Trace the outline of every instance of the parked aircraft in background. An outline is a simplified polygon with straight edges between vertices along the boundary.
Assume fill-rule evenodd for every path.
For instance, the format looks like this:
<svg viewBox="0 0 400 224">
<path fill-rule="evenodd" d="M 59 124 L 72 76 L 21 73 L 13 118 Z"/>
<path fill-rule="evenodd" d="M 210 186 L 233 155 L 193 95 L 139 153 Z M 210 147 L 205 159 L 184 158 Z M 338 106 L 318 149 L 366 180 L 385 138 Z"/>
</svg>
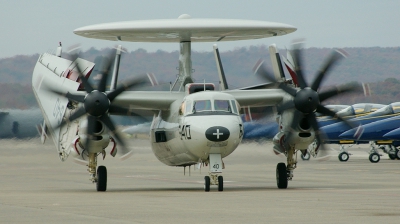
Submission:
<svg viewBox="0 0 400 224">
<path fill-rule="evenodd" d="M 0 138 L 20 138 L 22 139 L 38 137 L 39 136 L 37 128 L 37 125 L 43 122 L 43 118 L 41 112 L 39 108 L 32 108 L 27 110 L 13 109 L 7 109 L 0 111 Z"/>
<path fill-rule="evenodd" d="M 381 156 L 377 150 L 379 148 L 388 153 L 391 159 L 400 158 L 400 154 L 396 147 L 400 146 L 400 143 L 390 132 L 400 127 L 400 116 L 395 116 L 382 120 L 380 120 L 359 126 L 359 127 L 348 130 L 339 135 L 339 138 L 352 140 L 356 142 L 372 142 L 370 155 L 369 157 L 370 161 L 374 163 L 379 162 Z"/>
<path fill-rule="evenodd" d="M 341 144 L 339 156 L 338 156 L 340 161 L 347 161 L 349 158 L 349 154 L 343 144 L 351 145 L 355 144 L 368 143 L 372 140 L 370 154 L 374 154 L 370 157 L 371 162 L 377 162 L 378 157 L 374 155 L 377 154 L 379 155 L 378 149 L 382 149 L 386 153 L 388 153 L 389 157 L 393 159 L 397 158 L 398 150 L 393 146 L 391 142 L 384 141 L 383 137 L 374 134 L 375 139 L 371 138 L 364 138 L 360 135 L 358 139 L 356 139 L 352 136 L 349 138 L 343 138 L 344 134 L 350 129 L 345 123 L 340 122 L 334 124 L 328 125 L 321 128 L 321 129 L 325 134 L 326 138 L 325 142 L 333 143 L 337 143 Z M 374 122 L 380 121 L 396 116 L 400 115 L 400 103 L 396 102 L 388 105 L 379 109 L 372 113 L 363 116 L 359 116 L 355 118 L 349 120 L 358 126 L 373 123 L 375 124 L 373 130 L 376 134 L 376 130 L 380 130 L 382 128 Z"/>
</svg>

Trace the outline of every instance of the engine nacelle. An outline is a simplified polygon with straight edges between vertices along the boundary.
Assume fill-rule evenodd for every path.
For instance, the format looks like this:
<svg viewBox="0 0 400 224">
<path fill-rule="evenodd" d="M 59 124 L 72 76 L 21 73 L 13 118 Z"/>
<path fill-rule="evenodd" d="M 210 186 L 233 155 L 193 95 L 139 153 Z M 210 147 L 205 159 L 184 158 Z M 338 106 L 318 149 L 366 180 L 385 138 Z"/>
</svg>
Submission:
<svg viewBox="0 0 400 224">
<path fill-rule="evenodd" d="M 282 153 L 284 154 L 286 153 L 285 140 L 285 136 L 283 132 L 279 132 L 274 136 L 273 141 L 274 146 L 273 149 L 274 153 L 278 155 Z"/>
<path fill-rule="evenodd" d="M 97 120 L 96 121 L 93 135 L 89 138 L 88 139 L 87 130 L 88 126 L 87 125 L 87 119 L 81 119 L 80 124 L 79 122 L 78 141 L 79 147 L 83 149 L 84 147 L 87 143 L 87 141 L 90 141 L 89 146 L 90 144 L 90 149 L 84 149 L 91 153 L 97 153 L 101 152 L 109 145 L 110 141 L 110 135 L 106 132 L 105 131 L 105 127 L 103 123 Z"/>
</svg>

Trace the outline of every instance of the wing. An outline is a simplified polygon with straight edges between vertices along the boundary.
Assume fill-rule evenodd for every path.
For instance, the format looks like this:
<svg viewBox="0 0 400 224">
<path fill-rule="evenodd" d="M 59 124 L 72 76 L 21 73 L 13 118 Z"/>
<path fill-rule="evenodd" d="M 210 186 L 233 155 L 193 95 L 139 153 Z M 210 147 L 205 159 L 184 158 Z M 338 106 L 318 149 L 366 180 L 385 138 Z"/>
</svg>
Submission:
<svg viewBox="0 0 400 224">
<path fill-rule="evenodd" d="M 232 90 L 224 91 L 222 92 L 227 93 L 235 97 L 236 101 L 237 100 L 241 107 L 248 106 L 274 106 L 280 103 L 283 99 L 286 93 L 281 90 L 277 89 L 262 89 L 258 90 Z"/>
<path fill-rule="evenodd" d="M 123 107 L 131 109 L 154 110 L 169 110 L 170 106 L 173 102 L 178 101 L 181 103 L 185 95 L 185 92 L 177 92 L 155 91 L 126 91 L 117 96 L 113 102 L 114 105 Z"/>
</svg>

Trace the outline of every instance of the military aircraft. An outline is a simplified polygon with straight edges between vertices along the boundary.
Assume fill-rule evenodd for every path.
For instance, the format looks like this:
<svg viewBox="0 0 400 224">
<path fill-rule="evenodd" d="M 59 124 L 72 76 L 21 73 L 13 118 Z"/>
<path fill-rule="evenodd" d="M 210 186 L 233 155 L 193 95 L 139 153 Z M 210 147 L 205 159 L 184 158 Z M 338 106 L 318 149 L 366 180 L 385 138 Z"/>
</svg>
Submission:
<svg viewBox="0 0 400 224">
<path fill-rule="evenodd" d="M 217 185 L 219 191 L 223 191 L 223 183 L 222 170 L 225 166 L 222 160 L 236 149 L 243 137 L 243 124 L 239 114 L 239 106 L 277 106 L 280 111 L 279 132 L 275 146 L 287 156 L 287 163 L 278 163 L 276 171 L 277 188 L 287 188 L 289 180 L 293 179 L 293 172 L 297 165 L 297 151 L 304 152 L 315 139 L 322 143 L 314 112 L 333 116 L 337 115 L 321 104 L 323 100 L 353 89 L 348 87 L 336 87 L 322 92 L 318 91 L 320 84 L 330 67 L 343 57 L 343 51 L 334 51 L 310 86 L 305 82 L 301 65 L 301 44 L 295 44 L 293 50 L 294 59 L 298 66 L 296 71 L 300 85 L 296 87 L 281 83 L 278 89 L 244 90 L 232 90 L 216 91 L 214 84 L 204 83 L 192 83 L 191 42 L 211 42 L 253 39 L 284 35 L 294 32 L 297 28 L 285 24 L 259 21 L 214 19 L 193 19 L 185 13 L 177 19 L 159 20 L 133 21 L 99 24 L 76 29 L 74 33 L 85 37 L 117 41 L 148 42 L 178 42 L 180 47 L 179 64 L 179 74 L 170 91 L 126 91 L 130 87 L 135 86 L 142 82 L 143 78 L 135 78 L 118 86 L 113 82 L 109 91 L 106 87 L 105 82 L 108 72 L 104 72 L 96 90 L 87 80 L 93 68 L 93 63 L 80 58 L 70 60 L 49 54 L 40 55 L 33 72 L 32 82 L 34 93 L 43 114 L 46 126 L 52 136 L 62 162 L 71 154 L 86 159 L 91 182 L 96 183 L 96 191 L 107 191 L 107 171 L 104 165 L 97 167 L 97 156 L 106 154 L 106 149 L 111 148 L 110 153 L 114 157 L 117 151 L 125 156 L 130 153 L 109 116 L 113 114 L 122 114 L 129 115 L 133 109 L 154 111 L 154 118 L 151 125 L 150 140 L 152 149 L 156 157 L 166 165 L 183 167 L 194 165 L 208 164 L 210 174 L 204 177 L 204 190 L 210 192 L 210 185 Z M 109 65 L 104 65 L 105 71 L 109 70 Z"/>
<path fill-rule="evenodd" d="M 339 135 L 339 138 L 352 140 L 358 142 L 368 141 L 371 142 L 371 149 L 369 159 L 372 163 L 376 163 L 380 161 L 380 156 L 381 156 L 377 150 L 379 148 L 388 153 L 390 158 L 393 159 L 397 157 L 400 158 L 400 154 L 396 147 L 400 146 L 400 142 L 395 138 L 396 130 L 400 125 L 400 116 L 393 116 L 386 119 L 380 120 L 359 126 L 359 127 L 348 130 Z"/>
<path fill-rule="evenodd" d="M 27 110 L 13 109 L 4 109 L 0 111 L 0 138 L 15 138 L 22 139 L 38 137 L 39 136 L 37 128 L 37 125 L 44 121 L 41 112 L 39 108 L 32 108 Z"/>
<path fill-rule="evenodd" d="M 324 133 L 326 137 L 325 142 L 341 144 L 340 151 L 338 156 L 339 160 L 344 162 L 348 160 L 350 155 L 347 151 L 343 146 L 343 144 L 356 144 L 369 143 L 369 141 L 363 141 L 359 139 L 355 141 L 353 137 L 349 139 L 345 139 L 339 136 L 350 129 L 347 125 L 341 122 L 340 122 L 322 127 L 321 129 Z M 358 116 L 349 120 L 358 126 L 359 125 L 365 125 L 373 122 L 387 119 L 391 117 L 398 116 L 400 112 L 400 103 L 396 102 L 383 107 L 379 109 L 374 112 L 367 114 L 363 116 Z M 385 147 L 386 144 L 382 145 L 378 145 L 375 141 L 371 146 L 370 154 L 374 153 L 378 153 L 377 150 L 379 148 L 383 149 L 388 154 L 391 159 L 397 158 L 397 148 L 389 146 L 390 147 Z M 382 136 L 380 136 L 375 139 L 376 140 L 382 139 Z"/>
</svg>

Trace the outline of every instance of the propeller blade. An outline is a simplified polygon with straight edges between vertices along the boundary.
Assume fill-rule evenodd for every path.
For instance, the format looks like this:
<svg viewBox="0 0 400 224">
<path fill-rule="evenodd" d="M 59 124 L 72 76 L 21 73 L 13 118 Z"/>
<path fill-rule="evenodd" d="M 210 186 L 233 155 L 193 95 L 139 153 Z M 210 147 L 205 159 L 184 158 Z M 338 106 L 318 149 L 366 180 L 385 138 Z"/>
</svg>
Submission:
<svg viewBox="0 0 400 224">
<path fill-rule="evenodd" d="M 308 122 L 313 129 L 315 134 L 315 137 L 318 143 L 318 150 L 315 152 L 317 152 L 319 156 L 318 160 L 326 160 L 329 158 L 328 149 L 324 143 L 323 144 L 323 139 L 326 139 L 324 133 L 319 130 L 319 126 L 315 115 L 314 113 L 309 113 L 311 114 L 307 114 L 306 118 Z"/>
<path fill-rule="evenodd" d="M 83 74 L 80 68 L 78 62 L 77 64 L 76 60 L 74 61 L 75 67 L 76 71 L 77 70 L 79 78 L 83 84 L 86 92 L 89 93 L 93 91 L 94 89 L 92 85 L 91 85 Z"/>
<path fill-rule="evenodd" d="M 113 123 L 108 115 L 104 115 L 100 117 L 100 119 L 103 123 L 108 128 L 112 135 L 118 142 L 121 146 L 119 152 L 123 153 L 121 154 L 125 154 L 129 153 L 129 150 L 127 149 L 123 140 L 116 130 L 116 129 Z"/>
<path fill-rule="evenodd" d="M 266 82 L 269 82 L 276 83 L 276 81 L 272 73 L 265 68 L 265 66 L 263 66 L 264 61 L 263 61 L 260 59 L 259 59 L 253 68 L 253 71 L 261 78 Z M 278 87 L 283 90 L 287 93 L 291 95 L 291 96 L 295 96 L 297 92 L 297 90 L 296 89 L 286 85 L 287 84 L 281 83 L 280 83 Z"/>
<path fill-rule="evenodd" d="M 322 105 L 319 105 L 317 108 L 317 112 L 321 113 L 322 114 L 330 116 L 334 118 L 336 118 L 341 121 L 343 122 L 350 127 L 353 128 L 357 127 L 356 125 L 350 122 L 338 115 L 334 112 L 330 110 Z"/>
<path fill-rule="evenodd" d="M 72 94 L 68 92 L 66 93 L 58 90 L 50 89 L 49 90 L 49 91 L 56 94 L 60 96 L 67 97 L 69 100 L 83 103 L 84 101 L 85 95 Z"/>
<path fill-rule="evenodd" d="M 290 125 L 290 129 L 286 139 L 288 140 L 286 141 L 290 141 L 292 135 L 297 132 L 297 128 L 299 124 L 299 121 L 303 118 L 304 114 L 297 110 L 294 110 L 293 118 Z"/>
<path fill-rule="evenodd" d="M 271 71 L 268 70 L 264 65 L 264 61 L 260 59 L 256 62 L 256 63 L 253 68 L 253 72 L 259 76 L 262 79 L 266 82 L 276 82 L 275 78 Z"/>
<path fill-rule="evenodd" d="M 284 111 L 295 107 L 294 103 L 291 99 L 290 101 L 288 101 L 278 106 L 277 105 L 277 109 L 278 113 L 282 113 Z"/>
<path fill-rule="evenodd" d="M 320 102 L 342 93 L 351 92 L 356 92 L 360 90 L 361 89 L 359 84 L 347 84 L 345 85 L 339 86 L 332 88 L 328 90 L 322 91 L 324 92 L 319 93 L 319 98 Z"/>
<path fill-rule="evenodd" d="M 283 83 L 280 83 L 278 87 L 285 91 L 287 93 L 294 97 L 295 95 L 296 97 L 297 91 L 296 89 L 289 86 Z"/>
<path fill-rule="evenodd" d="M 65 97 L 66 97 L 70 100 L 82 103 L 84 102 L 85 96 L 83 95 L 78 95 L 72 94 L 68 92 L 67 93 L 66 95 L 65 93 Z"/>
<path fill-rule="evenodd" d="M 303 89 L 307 87 L 307 84 L 304 78 L 302 64 L 302 53 L 301 49 L 302 45 L 301 43 L 296 43 L 294 44 L 294 48 L 292 51 L 293 58 L 295 65 L 295 70 L 298 80 L 299 85 L 301 89 Z"/>
<path fill-rule="evenodd" d="M 326 61 L 324 65 L 317 75 L 311 86 L 312 89 L 316 91 L 317 91 L 320 86 L 321 83 L 327 73 L 332 67 L 335 64 L 341 59 L 345 58 L 347 54 L 346 53 L 345 51 L 339 49 L 332 52 L 332 53 L 330 57 Z"/>
<path fill-rule="evenodd" d="M 87 116 L 87 138 L 84 147 L 84 149 L 88 150 L 90 146 L 91 140 L 95 139 L 94 138 L 94 135 L 93 135 L 95 131 L 96 123 L 96 118 L 93 116 L 89 116 L 91 115 Z"/>
<path fill-rule="evenodd" d="M 109 108 L 109 113 L 115 115 L 119 115 L 136 116 L 142 116 L 138 114 L 133 112 L 133 111 L 127 108 L 120 107 L 115 105 L 111 105 Z"/>
<path fill-rule="evenodd" d="M 75 111 L 68 119 L 69 122 L 71 122 L 77 119 L 86 114 L 86 111 L 84 107 L 81 107 Z"/>
<path fill-rule="evenodd" d="M 114 91 L 107 93 L 108 98 L 111 102 L 120 94 L 126 90 L 132 87 L 134 87 L 138 85 L 140 85 L 148 81 L 147 77 L 143 76 L 138 77 L 130 81 L 124 83 L 115 89 Z"/>
<path fill-rule="evenodd" d="M 306 118 L 308 122 L 313 129 L 315 133 L 317 141 L 318 141 L 321 146 L 323 141 L 322 139 L 326 139 L 321 137 L 325 136 L 320 132 L 318 123 L 316 118 L 315 113 L 310 113 L 306 115 Z"/>
<path fill-rule="evenodd" d="M 79 107 L 74 113 L 67 118 L 67 120 L 64 120 L 59 124 L 54 127 L 58 128 L 61 127 L 67 123 L 67 122 L 71 122 L 77 119 L 86 114 L 86 111 L 84 107 Z"/>
</svg>

